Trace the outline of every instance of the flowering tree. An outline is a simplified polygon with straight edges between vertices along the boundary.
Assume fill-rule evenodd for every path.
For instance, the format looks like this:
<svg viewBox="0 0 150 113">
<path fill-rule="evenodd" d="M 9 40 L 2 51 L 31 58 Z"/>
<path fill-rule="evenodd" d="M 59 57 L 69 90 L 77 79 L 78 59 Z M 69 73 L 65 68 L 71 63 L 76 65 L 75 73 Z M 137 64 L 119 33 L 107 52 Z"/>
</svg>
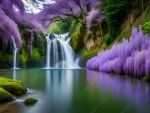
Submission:
<svg viewBox="0 0 150 113">
<path fill-rule="evenodd" d="M 2 0 L 0 3 L 0 37 L 2 38 L 3 42 L 3 44 L 7 46 L 7 45 L 9 41 L 11 36 L 13 36 L 17 45 L 20 46 L 22 45 L 21 36 L 23 39 L 23 35 L 21 35 L 21 31 L 17 28 L 24 27 L 26 30 L 27 33 L 28 31 L 30 35 L 27 37 L 26 38 L 28 41 L 29 52 L 29 56 L 33 55 L 32 54 L 32 42 L 34 37 L 33 36 L 34 33 L 38 34 L 40 32 L 44 29 L 41 23 L 37 20 L 36 15 L 36 14 L 26 12 L 24 3 L 20 0 Z M 38 3 L 35 0 L 31 3 Z"/>
<path fill-rule="evenodd" d="M 0 35 L 2 38 L 4 44 L 7 45 L 8 41 L 9 41 L 11 36 L 14 36 L 16 42 L 18 46 L 22 46 L 21 37 L 23 37 L 20 33 L 18 27 L 24 27 L 29 34 L 30 34 L 27 38 L 28 42 L 30 57 L 32 53 L 32 44 L 34 33 L 39 33 L 40 31 L 44 31 L 45 28 L 49 28 L 50 23 L 55 22 L 53 21 L 58 21 L 63 20 L 61 21 L 66 21 L 66 17 L 68 19 L 74 19 L 84 25 L 90 26 L 95 25 L 95 22 L 101 22 L 102 18 L 103 18 L 102 13 L 99 7 L 100 7 L 101 3 L 102 3 L 101 0 L 56 0 L 54 4 L 50 4 L 44 5 L 44 9 L 39 13 L 37 14 L 31 13 L 27 13 L 26 11 L 26 7 L 23 2 L 23 0 L 1 0 L 0 3 Z M 39 1 L 43 2 L 45 0 L 27 0 L 25 1 L 32 4 L 36 7 L 38 7 L 38 3 Z"/>
<path fill-rule="evenodd" d="M 38 15 L 40 16 L 38 16 L 43 24 L 44 25 L 46 26 L 53 22 L 62 20 L 63 22 L 65 18 L 69 19 L 74 19 L 79 22 L 86 25 L 87 19 L 86 20 L 87 15 L 95 15 L 92 13 L 96 13 L 94 12 L 94 8 L 95 10 L 97 6 L 98 7 L 102 4 L 101 0 L 56 0 L 54 4 L 50 4 L 46 5 L 45 3 L 44 7 L 44 11 L 43 9 Z M 96 12 L 101 14 L 100 8 L 95 11 L 98 11 Z M 94 19 L 96 19 L 91 16 L 89 16 L 88 19 Z M 99 18 L 97 20 L 101 20 L 103 19 L 99 19 L 103 16 L 100 16 L 95 18 Z M 87 22 L 89 23 L 88 24 L 93 21 L 91 20 Z"/>
<path fill-rule="evenodd" d="M 8 1 L 9 0 L 3 0 L 2 2 L 1 0 L 0 9 L 0 34 L 3 40 L 3 43 L 6 44 L 7 44 L 8 41 L 11 35 L 15 37 L 15 42 L 16 40 L 17 45 L 21 45 L 21 39 L 20 34 L 18 29 L 18 25 L 16 24 L 14 20 L 13 20 L 7 15 L 5 11 L 11 10 L 12 7 L 8 7 L 11 5 L 12 6 L 14 5 L 23 12 L 24 10 L 23 5 L 21 1 L 20 2 L 16 2 L 12 3 L 12 0 Z"/>
</svg>

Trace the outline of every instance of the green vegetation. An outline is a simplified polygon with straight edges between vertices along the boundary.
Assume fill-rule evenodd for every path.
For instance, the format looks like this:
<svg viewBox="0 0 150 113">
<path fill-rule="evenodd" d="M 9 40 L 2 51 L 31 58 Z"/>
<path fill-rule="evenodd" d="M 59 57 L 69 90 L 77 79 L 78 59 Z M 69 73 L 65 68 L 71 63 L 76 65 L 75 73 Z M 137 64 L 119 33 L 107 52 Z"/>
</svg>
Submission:
<svg viewBox="0 0 150 113">
<path fill-rule="evenodd" d="M 146 22 L 150 21 L 150 7 L 149 9 L 146 16 L 144 21 Z"/>
<path fill-rule="evenodd" d="M 82 49 L 82 51 L 83 55 L 81 57 L 79 61 L 79 65 L 82 67 L 85 67 L 86 66 L 86 62 L 90 59 L 95 56 L 97 56 L 98 53 L 102 50 L 107 48 L 106 44 L 104 43 L 102 46 L 90 52 L 89 53 L 86 49 Z"/>
<path fill-rule="evenodd" d="M 33 48 L 32 52 L 33 50 L 33 55 L 29 58 L 27 59 L 26 63 L 26 67 L 30 68 L 33 67 L 38 67 L 36 68 L 40 67 L 43 67 L 43 61 L 45 61 L 41 58 L 40 57 L 40 52 L 39 54 L 38 49 L 34 48 Z"/>
<path fill-rule="evenodd" d="M 7 68 L 11 66 L 13 61 L 13 57 L 10 53 L 9 55 L 7 51 L 0 51 L 0 68 Z"/>
<path fill-rule="evenodd" d="M 36 103 L 38 100 L 34 98 L 29 98 L 25 100 L 24 103 L 25 105 L 30 106 Z"/>
<path fill-rule="evenodd" d="M 0 103 L 5 102 L 11 101 L 13 99 L 10 93 L 1 88 L 0 89 Z"/>
<path fill-rule="evenodd" d="M 70 43 L 73 49 L 77 52 L 79 49 L 80 51 L 82 47 L 83 48 L 84 43 L 83 45 L 83 39 L 85 32 L 85 25 L 81 24 L 77 27 L 77 29 L 72 32 L 71 35 L 71 42 Z"/>
<path fill-rule="evenodd" d="M 148 33 L 150 33 L 150 9 L 149 7 L 147 14 L 145 18 L 144 23 L 142 26 L 142 29 L 145 34 Z"/>
<path fill-rule="evenodd" d="M 26 90 L 26 89 L 22 82 L 17 80 L 14 80 L 6 78 L 0 77 L 0 103 L 5 102 L 7 102 L 13 100 L 12 96 L 10 95 L 12 94 L 18 96 L 25 94 Z"/>
<path fill-rule="evenodd" d="M 63 21 L 64 22 L 60 21 L 55 22 L 55 25 L 51 27 L 49 31 L 48 32 L 48 33 L 57 34 L 61 34 L 69 32 L 73 30 L 78 26 L 78 22 L 74 20 L 66 20 L 65 22 Z"/>
<path fill-rule="evenodd" d="M 129 1 L 131 0 L 107 0 L 108 1 L 104 1 L 104 7 L 103 5 L 104 11 L 104 13 L 106 20 L 108 28 L 108 32 L 105 36 L 104 38 L 104 42 L 108 45 L 112 42 L 113 42 L 120 32 L 120 28 L 122 21 L 126 16 L 128 11 L 127 10 L 127 6 L 129 9 L 130 4 L 131 5 Z"/>
<path fill-rule="evenodd" d="M 83 49 L 82 53 L 83 53 L 81 58 L 80 61 L 80 65 L 83 67 L 85 67 L 87 60 L 97 55 L 98 53 L 99 52 L 104 49 L 110 49 L 114 44 L 121 43 L 123 38 L 128 39 L 129 39 L 131 34 L 132 30 L 133 27 L 137 27 L 142 23 L 143 23 L 143 18 L 141 22 L 141 20 L 140 16 L 141 16 L 143 12 L 141 12 L 141 5 L 138 3 L 142 2 L 137 0 L 133 3 L 135 4 L 132 4 L 133 1 L 127 0 L 103 0 L 103 6 L 105 18 L 106 23 L 108 28 L 105 28 L 104 31 L 106 30 L 106 32 L 104 34 L 103 44 L 98 48 L 93 51 L 88 52 Z M 142 17 L 146 19 L 144 21 L 145 21 L 144 25 L 142 27 L 144 32 L 146 33 L 150 33 L 150 9 L 149 9 L 146 16 L 146 18 L 145 15 Z M 134 14 L 131 15 L 135 17 L 134 20 L 131 22 L 127 21 L 128 18 L 130 21 L 129 15 L 133 12 L 131 11 L 135 10 Z M 145 9 L 148 7 L 147 3 L 145 8 L 144 6 L 144 10 Z M 122 31 L 121 32 L 121 27 L 125 29 Z M 125 26 L 122 26 L 123 25 Z"/>
<path fill-rule="evenodd" d="M 142 27 L 144 33 L 150 33 L 150 21 L 147 22 L 146 21 Z"/>
<path fill-rule="evenodd" d="M 25 94 L 26 90 L 26 89 L 22 82 L 17 80 L 7 79 L 9 78 L 4 78 L 0 77 L 0 87 L 2 88 L 8 92 L 17 96 Z"/>
</svg>

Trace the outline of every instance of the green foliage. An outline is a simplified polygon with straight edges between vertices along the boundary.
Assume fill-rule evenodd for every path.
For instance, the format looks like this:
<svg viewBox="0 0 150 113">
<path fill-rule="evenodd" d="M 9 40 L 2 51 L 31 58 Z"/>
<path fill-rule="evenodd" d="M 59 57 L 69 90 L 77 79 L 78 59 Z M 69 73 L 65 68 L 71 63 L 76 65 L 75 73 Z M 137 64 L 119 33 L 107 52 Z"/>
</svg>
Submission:
<svg viewBox="0 0 150 113">
<path fill-rule="evenodd" d="M 37 48 L 33 48 L 32 50 L 32 54 L 33 58 L 34 56 L 39 57 L 40 55 Z"/>
<path fill-rule="evenodd" d="M 104 43 L 106 43 L 107 45 L 111 44 L 112 40 L 111 36 L 110 38 L 110 33 L 107 33 L 104 37 L 104 41 L 103 39 Z"/>
<path fill-rule="evenodd" d="M 65 23 L 61 21 L 55 22 L 55 25 L 50 28 L 50 31 L 48 31 L 49 33 L 56 34 L 61 34 L 69 32 L 73 30 L 77 27 L 78 24 L 77 21 L 73 20 L 68 20 L 67 23 Z"/>
<path fill-rule="evenodd" d="M 45 42 L 45 36 L 43 40 L 43 38 L 35 38 L 33 43 L 33 47 L 37 49 L 35 50 L 34 48 L 33 51 L 33 56 L 38 56 L 42 59 L 44 59 L 45 55 L 45 46 L 44 48 Z M 35 53 L 34 54 L 34 52 L 35 52 Z"/>
<path fill-rule="evenodd" d="M 43 59 L 40 58 L 40 55 L 37 49 L 35 48 L 33 48 L 33 53 L 32 51 L 33 55 L 29 58 L 27 59 L 26 63 L 26 67 L 30 68 L 37 67 L 35 68 L 42 67 L 43 67 Z"/>
<path fill-rule="evenodd" d="M 26 90 L 26 89 L 22 82 L 17 80 L 7 79 L 9 78 L 4 78 L 0 77 L 0 87 L 4 89 L 10 93 L 15 95 L 18 96 L 24 94 L 25 94 Z"/>
<path fill-rule="evenodd" d="M 104 8 L 104 13 L 106 20 L 108 28 L 109 33 L 105 36 L 105 41 L 108 45 L 109 44 L 115 40 L 115 39 L 118 35 L 120 31 L 120 27 L 123 19 L 125 18 L 127 14 L 126 10 L 129 6 L 130 9 L 130 0 L 105 0 L 105 6 L 103 6 Z"/>
<path fill-rule="evenodd" d="M 6 51 L 0 51 L 0 67 L 3 68 L 7 68 L 12 66 L 13 60 L 13 55 L 8 54 L 8 52 Z"/>
<path fill-rule="evenodd" d="M 149 33 L 150 35 L 150 21 L 147 22 L 146 21 L 142 27 L 144 33 Z"/>
<path fill-rule="evenodd" d="M 38 100 L 34 98 L 27 98 L 24 102 L 25 105 L 30 106 L 36 103 Z"/>
<path fill-rule="evenodd" d="M 19 67 L 21 67 L 25 68 L 26 66 L 25 67 L 25 62 L 26 62 L 28 57 L 27 46 L 26 42 L 23 38 L 22 41 L 23 42 L 21 52 L 19 56 Z"/>
<path fill-rule="evenodd" d="M 13 99 L 10 93 L 1 88 L 0 89 L 0 103 L 5 102 L 11 101 Z"/>
<path fill-rule="evenodd" d="M 130 38 L 132 30 L 132 27 L 127 27 L 114 41 L 108 45 L 107 49 L 110 49 L 113 45 L 117 43 L 121 43 L 123 38 L 127 39 L 131 39 Z"/>
<path fill-rule="evenodd" d="M 146 16 L 144 21 L 146 22 L 150 21 L 150 7 L 149 9 Z"/>
<path fill-rule="evenodd" d="M 90 59 L 95 56 L 97 56 L 98 53 L 102 50 L 107 48 L 106 44 L 104 43 L 101 47 L 94 50 L 95 51 L 87 52 L 87 50 L 83 49 L 82 50 L 82 54 L 83 52 L 82 56 L 79 61 L 79 64 L 81 67 L 85 67 L 86 66 L 86 62 Z"/>
<path fill-rule="evenodd" d="M 72 47 L 76 52 L 80 50 L 82 49 L 80 48 L 82 48 L 84 44 L 83 43 L 83 37 L 85 33 L 85 26 L 82 24 L 80 24 L 77 29 L 72 32 L 70 38 L 71 36 L 71 42 L 70 42 Z"/>
</svg>

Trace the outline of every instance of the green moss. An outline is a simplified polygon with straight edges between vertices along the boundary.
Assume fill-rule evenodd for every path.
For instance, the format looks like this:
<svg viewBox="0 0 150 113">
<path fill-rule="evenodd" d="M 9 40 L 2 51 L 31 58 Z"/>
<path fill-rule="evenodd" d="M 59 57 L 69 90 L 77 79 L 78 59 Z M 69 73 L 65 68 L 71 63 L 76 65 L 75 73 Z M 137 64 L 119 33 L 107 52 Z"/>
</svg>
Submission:
<svg viewBox="0 0 150 113">
<path fill-rule="evenodd" d="M 1 88 L 0 89 L 0 103 L 5 102 L 11 101 L 13 99 L 10 93 Z"/>
<path fill-rule="evenodd" d="M 130 39 L 131 34 L 132 30 L 132 27 L 127 27 L 114 41 L 106 48 L 109 49 L 116 43 L 121 43 L 123 38 L 128 39 Z"/>
<path fill-rule="evenodd" d="M 0 87 L 12 94 L 13 94 L 17 96 L 25 94 L 26 90 L 26 89 L 22 82 L 17 80 L 7 79 L 9 78 L 4 78 L 0 77 Z"/>
<path fill-rule="evenodd" d="M 71 33 L 71 36 L 70 34 L 71 39 L 70 43 L 72 47 L 75 51 L 76 52 L 81 50 L 81 47 L 82 49 L 84 44 L 83 43 L 83 39 L 85 32 L 85 26 L 81 24 L 80 24 L 76 30 Z"/>
<path fill-rule="evenodd" d="M 29 106 L 35 104 L 38 100 L 34 98 L 29 98 L 25 100 L 24 103 L 25 105 Z"/>
</svg>

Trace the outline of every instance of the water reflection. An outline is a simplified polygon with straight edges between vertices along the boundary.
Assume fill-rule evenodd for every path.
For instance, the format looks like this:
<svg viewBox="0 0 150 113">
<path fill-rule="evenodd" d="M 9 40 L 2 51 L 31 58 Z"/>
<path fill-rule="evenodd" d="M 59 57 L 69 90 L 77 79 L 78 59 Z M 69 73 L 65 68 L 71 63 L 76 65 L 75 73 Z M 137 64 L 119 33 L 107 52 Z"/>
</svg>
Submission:
<svg viewBox="0 0 150 113">
<path fill-rule="evenodd" d="M 62 97 L 63 101 L 65 100 L 66 101 L 70 101 L 72 93 L 73 83 L 73 74 L 72 70 L 59 70 L 61 71 L 55 70 L 46 70 L 46 92 L 49 93 L 53 94 L 54 95 L 59 98 Z"/>
<path fill-rule="evenodd" d="M 51 77 L 50 70 L 46 70 L 46 89 L 47 93 L 50 93 L 50 87 Z"/>
<path fill-rule="evenodd" d="M 125 98 L 129 101 L 131 102 L 135 102 L 135 104 L 139 106 L 145 104 L 149 104 L 150 98 L 150 91 L 147 83 L 139 81 L 139 80 L 120 76 L 118 75 L 112 75 L 104 73 L 93 71 L 87 70 L 87 78 L 88 84 L 99 84 L 99 87 L 101 91 L 110 92 L 117 98 L 121 98 L 119 99 Z"/>
<path fill-rule="evenodd" d="M 131 79 L 126 77 L 122 77 L 117 75 L 111 75 L 94 71 L 84 70 L 77 70 L 55 69 L 49 69 L 45 70 L 41 69 L 22 69 L 18 70 L 11 70 L 10 75 L 7 75 L 7 77 L 15 79 L 20 80 L 30 89 L 25 96 L 21 97 L 17 97 L 17 99 L 24 100 L 29 97 L 33 97 L 39 100 L 34 106 L 28 107 L 24 106 L 23 102 L 16 105 L 20 112 L 10 112 L 13 113 L 102 113 L 111 113 L 112 111 L 115 113 L 121 113 L 125 109 L 127 113 L 149 113 L 150 97 L 150 92 L 148 84 L 140 81 L 136 79 Z M 128 106 L 132 106 L 129 109 Z"/>
<path fill-rule="evenodd" d="M 16 80 L 17 78 L 16 79 L 17 74 L 16 76 L 16 70 L 13 70 L 13 79 Z"/>
<path fill-rule="evenodd" d="M 64 107 L 68 105 L 72 102 L 73 84 L 73 74 L 72 70 L 46 70 L 46 82 L 45 86 L 47 97 L 47 103 L 45 100 L 44 106 L 46 106 L 46 104 L 52 104 L 53 108 L 53 112 L 61 112 L 61 111 Z M 41 106 L 42 111 L 44 107 L 42 108 Z M 55 108 L 56 106 L 56 109 L 54 109 Z M 69 108 L 68 109 L 69 111 Z"/>
</svg>

